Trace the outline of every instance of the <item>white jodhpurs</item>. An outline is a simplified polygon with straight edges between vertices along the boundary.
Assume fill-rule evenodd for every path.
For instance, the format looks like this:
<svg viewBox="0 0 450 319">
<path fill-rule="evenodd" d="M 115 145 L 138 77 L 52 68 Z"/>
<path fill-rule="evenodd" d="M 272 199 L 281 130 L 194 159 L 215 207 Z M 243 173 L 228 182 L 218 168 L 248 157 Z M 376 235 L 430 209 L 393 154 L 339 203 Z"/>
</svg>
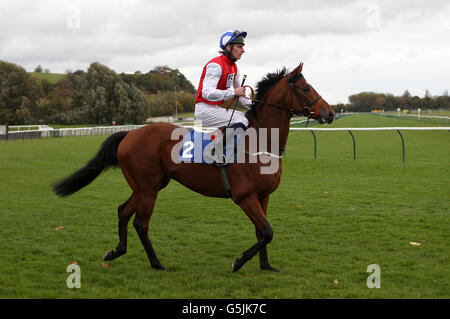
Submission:
<svg viewBox="0 0 450 319">
<path fill-rule="evenodd" d="M 213 127 L 217 128 L 227 126 L 231 116 L 233 113 L 230 125 L 237 123 L 243 123 L 247 128 L 249 123 L 243 112 L 236 110 L 233 112 L 233 108 L 231 107 L 227 110 L 226 108 L 201 102 L 200 102 L 195 105 L 195 118 L 196 122 L 201 122 L 202 127 Z"/>
</svg>

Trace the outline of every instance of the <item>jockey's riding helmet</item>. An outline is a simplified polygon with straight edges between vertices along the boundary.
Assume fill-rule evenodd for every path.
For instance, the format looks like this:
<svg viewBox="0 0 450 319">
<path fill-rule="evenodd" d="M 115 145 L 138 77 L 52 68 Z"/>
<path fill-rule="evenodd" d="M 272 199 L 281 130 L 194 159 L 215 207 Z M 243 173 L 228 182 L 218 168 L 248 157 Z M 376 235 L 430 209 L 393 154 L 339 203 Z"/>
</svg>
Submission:
<svg viewBox="0 0 450 319">
<path fill-rule="evenodd" d="M 222 34 L 219 45 L 222 50 L 226 50 L 226 46 L 230 44 L 245 44 L 243 39 L 247 36 L 247 32 L 243 31 L 235 30 L 233 31 L 227 31 Z"/>
</svg>

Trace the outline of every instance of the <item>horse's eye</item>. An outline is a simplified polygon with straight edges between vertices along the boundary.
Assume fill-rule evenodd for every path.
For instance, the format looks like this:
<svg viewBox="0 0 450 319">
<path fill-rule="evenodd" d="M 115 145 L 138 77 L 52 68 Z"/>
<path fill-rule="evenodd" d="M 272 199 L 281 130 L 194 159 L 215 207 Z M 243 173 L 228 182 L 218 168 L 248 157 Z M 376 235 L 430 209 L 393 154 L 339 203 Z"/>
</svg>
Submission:
<svg viewBox="0 0 450 319">
<path fill-rule="evenodd" d="M 310 90 L 310 86 L 308 85 L 305 86 L 301 89 L 306 92 L 308 92 Z"/>
</svg>

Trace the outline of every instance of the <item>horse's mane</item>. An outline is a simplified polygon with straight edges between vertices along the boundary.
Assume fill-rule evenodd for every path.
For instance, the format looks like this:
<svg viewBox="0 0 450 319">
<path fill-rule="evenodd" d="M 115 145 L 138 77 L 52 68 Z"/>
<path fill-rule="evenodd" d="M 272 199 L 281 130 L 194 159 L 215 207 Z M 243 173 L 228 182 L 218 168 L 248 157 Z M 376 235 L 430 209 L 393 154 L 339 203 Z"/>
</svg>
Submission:
<svg viewBox="0 0 450 319">
<path fill-rule="evenodd" d="M 279 81 L 289 73 L 290 72 L 284 66 L 283 68 L 272 73 L 269 73 L 258 82 L 256 86 L 256 92 L 255 97 L 257 100 L 261 100 L 272 86 Z"/>
</svg>

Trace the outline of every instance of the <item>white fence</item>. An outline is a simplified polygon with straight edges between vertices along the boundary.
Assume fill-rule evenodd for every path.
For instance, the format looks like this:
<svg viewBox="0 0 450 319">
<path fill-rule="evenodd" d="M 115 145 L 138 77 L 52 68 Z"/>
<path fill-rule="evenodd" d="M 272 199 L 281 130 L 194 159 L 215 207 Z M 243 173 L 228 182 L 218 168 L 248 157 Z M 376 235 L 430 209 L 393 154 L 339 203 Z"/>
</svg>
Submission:
<svg viewBox="0 0 450 319">
<path fill-rule="evenodd" d="M 442 126 L 446 126 L 450 125 L 450 116 L 446 116 L 424 115 L 423 113 L 419 112 L 416 114 L 412 114 L 396 113 L 391 112 L 387 113 L 368 113 L 376 116 L 380 116 L 393 118 L 405 120 L 415 120 L 426 123 L 432 124 L 436 124 Z"/>
<path fill-rule="evenodd" d="M 121 131 L 129 131 L 143 126 L 145 125 L 133 125 L 111 126 L 90 127 L 72 128 L 66 128 L 54 129 L 48 126 L 44 125 L 32 125 L 30 126 L 9 126 L 7 138 L 1 138 L 4 139 L 11 140 L 22 139 L 37 138 L 58 137 L 81 136 L 111 134 Z M 30 129 L 32 128 L 38 128 L 36 129 Z"/>
<path fill-rule="evenodd" d="M 48 131 L 43 131 L 41 137 L 57 137 L 80 136 L 97 135 L 112 134 L 121 131 L 128 131 L 142 127 L 143 125 L 123 125 L 121 126 L 110 126 L 96 127 L 74 128 L 64 128 L 56 129 Z"/>
<path fill-rule="evenodd" d="M 297 131 L 303 130 L 312 131 L 364 131 L 393 130 L 397 130 L 395 131 L 402 130 L 450 130 L 450 127 L 375 127 L 373 128 L 290 128 L 290 130 Z"/>
<path fill-rule="evenodd" d="M 27 131 L 39 131 L 48 130 L 52 130 L 54 129 L 47 125 L 11 125 L 13 126 L 8 126 L 9 132 L 15 132 L 22 131 L 20 132 Z"/>
</svg>

